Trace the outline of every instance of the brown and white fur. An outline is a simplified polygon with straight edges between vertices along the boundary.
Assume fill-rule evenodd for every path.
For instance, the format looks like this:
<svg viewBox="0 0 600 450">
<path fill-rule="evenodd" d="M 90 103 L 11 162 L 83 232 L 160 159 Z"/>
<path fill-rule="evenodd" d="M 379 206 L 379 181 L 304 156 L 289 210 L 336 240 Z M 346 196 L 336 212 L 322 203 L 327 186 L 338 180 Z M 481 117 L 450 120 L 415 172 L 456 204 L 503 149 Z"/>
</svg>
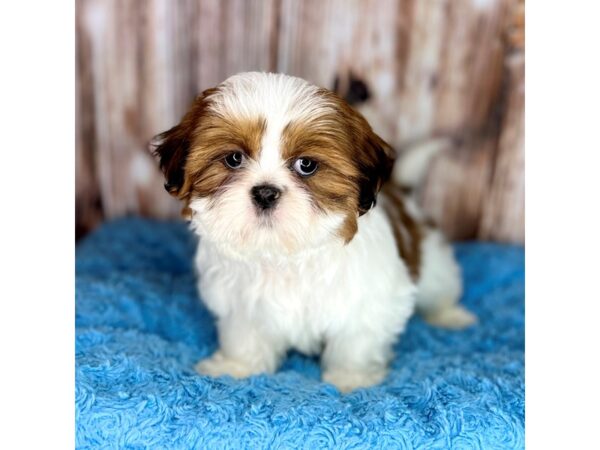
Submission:
<svg viewBox="0 0 600 450">
<path fill-rule="evenodd" d="M 365 119 L 336 94 L 289 75 L 251 72 L 238 74 L 199 96 L 179 125 L 160 135 L 157 150 L 169 193 L 184 201 L 184 210 L 200 239 L 196 259 L 200 297 L 217 319 L 219 349 L 211 356 L 197 363 L 199 373 L 239 377 L 275 372 L 283 356 L 292 348 L 308 354 L 322 354 L 323 379 L 344 391 L 378 383 L 385 377 L 393 346 L 416 307 L 430 322 L 449 327 L 463 327 L 475 321 L 473 316 L 457 304 L 461 293 L 460 273 L 451 250 L 439 232 L 425 224 L 414 203 L 391 185 L 384 186 L 391 174 L 395 155 L 390 146 L 374 133 Z"/>
</svg>

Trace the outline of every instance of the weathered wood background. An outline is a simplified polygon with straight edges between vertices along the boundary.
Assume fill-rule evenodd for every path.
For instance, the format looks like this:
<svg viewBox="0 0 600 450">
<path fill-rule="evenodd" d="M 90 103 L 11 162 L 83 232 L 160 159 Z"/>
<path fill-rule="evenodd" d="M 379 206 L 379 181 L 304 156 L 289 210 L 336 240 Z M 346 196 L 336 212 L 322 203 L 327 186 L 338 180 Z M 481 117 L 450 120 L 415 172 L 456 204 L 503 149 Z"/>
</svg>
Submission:
<svg viewBox="0 0 600 450">
<path fill-rule="evenodd" d="M 524 241 L 524 4 L 518 0 L 80 0 L 76 4 L 77 109 L 76 164 L 76 229 L 79 237 L 105 219 L 131 213 L 166 218 L 179 215 L 180 206 L 163 190 L 163 179 L 147 149 L 150 137 L 176 124 L 196 94 L 240 71 L 254 70 L 286 72 L 347 95 L 356 79 L 365 84 L 371 96 L 358 106 L 378 133 L 398 149 L 431 137 L 447 137 L 447 149 L 435 157 L 420 195 L 423 207 L 455 239 L 476 238 L 518 242 Z"/>
</svg>

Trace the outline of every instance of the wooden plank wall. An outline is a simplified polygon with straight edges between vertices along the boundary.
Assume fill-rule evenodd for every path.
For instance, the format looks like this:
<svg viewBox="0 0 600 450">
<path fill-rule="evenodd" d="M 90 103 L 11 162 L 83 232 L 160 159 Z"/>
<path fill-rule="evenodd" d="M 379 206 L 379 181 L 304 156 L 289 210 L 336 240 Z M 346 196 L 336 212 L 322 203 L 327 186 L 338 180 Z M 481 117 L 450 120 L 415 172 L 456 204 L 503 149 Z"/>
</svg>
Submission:
<svg viewBox="0 0 600 450">
<path fill-rule="evenodd" d="M 76 7 L 77 58 L 76 215 L 78 236 L 84 234 L 105 219 L 133 213 L 162 218 L 179 215 L 179 205 L 164 192 L 162 177 L 148 151 L 150 137 L 176 123 L 196 94 L 243 70 L 278 71 L 300 76 L 326 88 L 335 87 L 344 95 L 354 78 L 363 81 L 371 94 L 369 100 L 357 106 L 371 122 L 376 131 L 398 149 L 430 137 L 447 137 L 447 149 L 435 158 L 419 196 L 425 209 L 439 222 L 451 237 L 460 239 L 477 238 L 517 242 L 524 241 L 523 110 L 524 106 L 523 1 L 515 0 L 78 0 Z"/>
</svg>

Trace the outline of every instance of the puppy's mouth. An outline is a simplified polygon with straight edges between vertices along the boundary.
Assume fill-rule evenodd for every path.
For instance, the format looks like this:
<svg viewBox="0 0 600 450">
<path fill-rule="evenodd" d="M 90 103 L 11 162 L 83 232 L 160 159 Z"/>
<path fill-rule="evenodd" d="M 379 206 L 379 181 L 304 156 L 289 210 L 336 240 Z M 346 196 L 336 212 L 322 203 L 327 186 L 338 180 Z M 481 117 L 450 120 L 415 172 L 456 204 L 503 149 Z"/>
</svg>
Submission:
<svg viewBox="0 0 600 450">
<path fill-rule="evenodd" d="M 257 222 L 260 227 L 269 228 L 273 228 L 275 225 L 275 209 L 263 209 L 255 208 L 256 214 Z"/>
</svg>

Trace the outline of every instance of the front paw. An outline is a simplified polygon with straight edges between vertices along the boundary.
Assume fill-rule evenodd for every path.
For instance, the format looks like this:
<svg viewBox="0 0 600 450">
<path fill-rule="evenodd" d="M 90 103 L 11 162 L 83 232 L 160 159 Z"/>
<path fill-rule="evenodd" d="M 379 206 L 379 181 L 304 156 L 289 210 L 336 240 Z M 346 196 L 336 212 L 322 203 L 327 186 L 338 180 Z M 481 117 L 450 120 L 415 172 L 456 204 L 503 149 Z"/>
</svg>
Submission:
<svg viewBox="0 0 600 450">
<path fill-rule="evenodd" d="M 198 373 L 215 377 L 225 375 L 229 375 L 235 378 L 245 378 L 257 372 L 242 361 L 237 360 L 225 357 L 219 350 L 210 357 L 202 360 L 196 364 L 195 369 Z"/>
<path fill-rule="evenodd" d="M 369 387 L 379 383 L 386 377 L 386 370 L 361 371 L 341 370 L 338 369 L 334 370 L 328 370 L 323 373 L 323 381 L 328 382 L 336 386 L 341 392 L 346 393 L 358 388 L 365 387 Z"/>
</svg>

